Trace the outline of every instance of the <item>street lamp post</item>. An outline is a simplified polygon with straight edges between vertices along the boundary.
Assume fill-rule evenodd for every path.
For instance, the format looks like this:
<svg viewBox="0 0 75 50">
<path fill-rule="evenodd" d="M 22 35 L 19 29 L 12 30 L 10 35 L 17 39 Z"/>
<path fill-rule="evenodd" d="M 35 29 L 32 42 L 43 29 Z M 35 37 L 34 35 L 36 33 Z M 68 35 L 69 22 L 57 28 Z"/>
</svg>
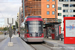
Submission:
<svg viewBox="0 0 75 50">
<path fill-rule="evenodd" d="M 57 15 L 56 9 L 57 3 L 56 5 L 56 0 L 55 1 L 55 22 L 57 22 L 57 16 L 56 13 Z"/>
<path fill-rule="evenodd" d="M 25 20 L 25 11 L 24 0 L 23 1 L 23 17 Z"/>
</svg>

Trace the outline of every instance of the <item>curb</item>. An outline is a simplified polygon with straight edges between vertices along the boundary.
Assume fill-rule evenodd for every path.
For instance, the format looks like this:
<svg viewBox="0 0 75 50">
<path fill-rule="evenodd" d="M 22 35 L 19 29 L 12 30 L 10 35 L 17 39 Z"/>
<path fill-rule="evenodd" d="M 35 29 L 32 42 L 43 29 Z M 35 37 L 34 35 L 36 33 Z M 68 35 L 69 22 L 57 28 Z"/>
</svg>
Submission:
<svg viewBox="0 0 75 50">
<path fill-rule="evenodd" d="M 19 37 L 19 38 L 22 43 L 26 49 L 27 50 L 36 50 L 27 44 Z M 26 45 L 24 45 L 24 44 L 25 44 Z"/>
<path fill-rule="evenodd" d="M 47 43 L 45 44 L 47 44 L 52 47 L 50 48 L 53 50 L 75 50 L 75 47 L 68 46 L 68 45 L 59 44 L 49 41 L 45 41 L 45 40 L 43 41 Z"/>
</svg>

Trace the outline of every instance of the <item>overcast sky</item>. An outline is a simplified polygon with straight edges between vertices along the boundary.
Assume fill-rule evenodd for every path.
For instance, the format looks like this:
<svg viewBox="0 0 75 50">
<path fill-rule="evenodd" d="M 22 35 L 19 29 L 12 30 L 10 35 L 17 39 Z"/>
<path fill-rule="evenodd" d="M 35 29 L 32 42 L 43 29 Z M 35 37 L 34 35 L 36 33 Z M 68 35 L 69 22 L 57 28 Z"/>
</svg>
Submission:
<svg viewBox="0 0 75 50">
<path fill-rule="evenodd" d="M 2 21 L 6 18 L 11 18 L 11 17 L 16 19 L 17 17 L 17 13 L 19 12 L 19 8 L 22 4 L 21 5 L 21 0 L 0 0 L 0 26 L 3 22 L 1 24 L 1 20 Z"/>
</svg>

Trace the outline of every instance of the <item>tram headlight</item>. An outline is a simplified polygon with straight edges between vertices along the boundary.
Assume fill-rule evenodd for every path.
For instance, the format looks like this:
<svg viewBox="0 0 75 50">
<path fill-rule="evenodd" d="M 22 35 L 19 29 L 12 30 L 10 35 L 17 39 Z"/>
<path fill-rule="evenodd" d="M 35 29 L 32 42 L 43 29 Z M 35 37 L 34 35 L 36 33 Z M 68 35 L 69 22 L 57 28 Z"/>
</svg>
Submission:
<svg viewBox="0 0 75 50">
<path fill-rule="evenodd" d="M 42 36 L 40 33 L 40 38 Z"/>
<path fill-rule="evenodd" d="M 44 34 L 43 33 L 38 36 L 43 37 L 44 37 Z"/>
<path fill-rule="evenodd" d="M 32 35 L 33 34 L 30 34 L 30 38 Z"/>
</svg>

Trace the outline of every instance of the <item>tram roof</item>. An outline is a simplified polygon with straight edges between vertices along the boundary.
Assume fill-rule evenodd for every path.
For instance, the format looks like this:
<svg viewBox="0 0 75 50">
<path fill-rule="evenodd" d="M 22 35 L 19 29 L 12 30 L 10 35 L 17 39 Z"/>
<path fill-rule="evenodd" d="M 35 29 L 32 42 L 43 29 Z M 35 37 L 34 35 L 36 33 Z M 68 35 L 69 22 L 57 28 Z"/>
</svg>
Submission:
<svg viewBox="0 0 75 50">
<path fill-rule="evenodd" d="M 41 18 L 41 16 L 27 16 L 27 18 Z"/>
</svg>

